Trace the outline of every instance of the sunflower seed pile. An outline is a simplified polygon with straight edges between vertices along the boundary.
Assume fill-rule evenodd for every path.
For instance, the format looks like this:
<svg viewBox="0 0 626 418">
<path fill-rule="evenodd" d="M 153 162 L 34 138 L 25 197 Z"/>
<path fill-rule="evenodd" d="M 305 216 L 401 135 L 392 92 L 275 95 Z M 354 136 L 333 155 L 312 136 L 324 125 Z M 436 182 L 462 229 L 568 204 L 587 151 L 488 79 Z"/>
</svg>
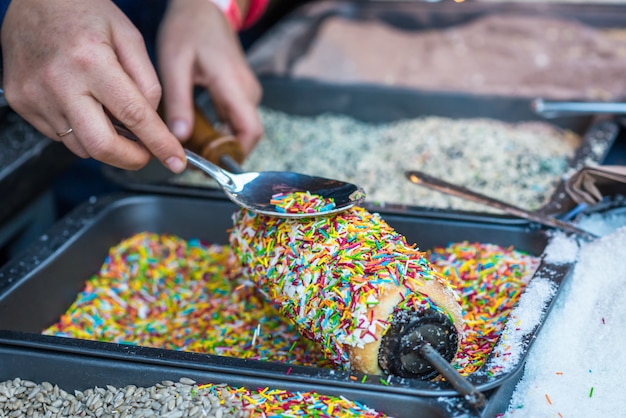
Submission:
<svg viewBox="0 0 626 418">
<path fill-rule="evenodd" d="M 38 383 L 18 378 L 0 383 L 0 417 L 116 417 L 167 417 L 171 418 L 182 417 L 248 417 L 251 412 L 242 408 L 241 401 L 217 384 L 215 391 L 199 391 L 196 382 L 188 378 L 182 378 L 177 382 L 165 381 L 149 387 L 139 387 L 132 385 L 119 388 L 109 385 L 103 388 L 97 387 L 81 391 L 77 390 L 72 394 L 48 382 Z"/>
</svg>

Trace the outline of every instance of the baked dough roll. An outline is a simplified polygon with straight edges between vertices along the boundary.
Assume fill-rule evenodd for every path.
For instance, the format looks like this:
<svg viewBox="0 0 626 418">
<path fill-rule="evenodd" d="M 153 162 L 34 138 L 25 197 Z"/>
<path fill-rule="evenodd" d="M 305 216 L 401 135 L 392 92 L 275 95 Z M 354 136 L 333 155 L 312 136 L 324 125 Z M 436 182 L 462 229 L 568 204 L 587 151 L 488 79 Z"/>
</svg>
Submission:
<svg viewBox="0 0 626 418">
<path fill-rule="evenodd" d="M 442 275 L 434 269 L 420 251 L 392 228 L 377 214 L 372 214 L 359 206 L 335 215 L 300 219 L 287 219 L 256 214 L 246 210 L 237 211 L 233 217 L 234 225 L 230 233 L 230 244 L 242 266 L 243 274 L 258 286 L 283 315 L 295 323 L 303 336 L 319 343 L 324 355 L 336 365 L 345 369 L 368 374 L 386 374 L 427 379 L 437 376 L 437 371 L 419 355 L 418 348 L 425 342 L 430 343 L 446 360 L 451 361 L 457 352 L 462 328 L 462 311 L 456 294 Z"/>
</svg>

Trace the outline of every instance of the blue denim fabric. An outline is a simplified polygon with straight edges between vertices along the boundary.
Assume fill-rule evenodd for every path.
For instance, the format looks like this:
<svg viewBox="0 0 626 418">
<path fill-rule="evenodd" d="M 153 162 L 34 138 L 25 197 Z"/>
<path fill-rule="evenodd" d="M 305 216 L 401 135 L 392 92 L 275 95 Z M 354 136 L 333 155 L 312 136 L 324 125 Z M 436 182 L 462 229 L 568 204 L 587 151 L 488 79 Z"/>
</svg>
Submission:
<svg viewBox="0 0 626 418">
<path fill-rule="evenodd" d="M 10 3 L 10 0 L 0 0 L 0 27 L 2 23 L 6 14 L 8 7 Z"/>
<path fill-rule="evenodd" d="M 167 0 L 114 0 L 114 2 L 128 17 L 143 35 L 150 56 L 153 62 L 156 62 L 155 49 L 157 31 L 167 6 Z"/>
</svg>

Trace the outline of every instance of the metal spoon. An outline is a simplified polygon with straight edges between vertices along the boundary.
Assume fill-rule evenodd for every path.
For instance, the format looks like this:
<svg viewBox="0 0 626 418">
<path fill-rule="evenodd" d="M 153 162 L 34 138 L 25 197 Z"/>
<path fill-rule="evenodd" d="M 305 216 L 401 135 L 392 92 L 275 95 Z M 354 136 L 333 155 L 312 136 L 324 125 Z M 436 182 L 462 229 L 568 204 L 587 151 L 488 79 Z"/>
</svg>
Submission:
<svg viewBox="0 0 626 418">
<path fill-rule="evenodd" d="M 260 214 L 285 218 L 303 218 L 327 215 L 341 212 L 361 203 L 365 197 L 365 193 L 362 188 L 354 184 L 342 181 L 292 172 L 279 171 L 243 172 L 236 174 L 221 168 L 192 151 L 185 149 L 185 153 L 189 162 L 213 178 L 221 187 L 229 199 L 241 207 Z M 309 192 L 327 201 L 332 200 L 335 206 L 329 205 L 325 208 L 313 213 L 288 213 L 280 212 L 275 205 L 271 203 L 273 196 L 282 193 L 286 194 L 296 192 Z M 120 135 L 132 140 L 139 140 L 134 134 L 120 122 L 115 119 L 111 118 L 114 127 Z"/>
<path fill-rule="evenodd" d="M 575 102 L 549 101 L 539 98 L 532 101 L 530 107 L 536 113 L 546 118 L 553 118 L 566 115 L 595 114 L 626 114 L 626 103 L 608 102 Z"/>
<path fill-rule="evenodd" d="M 188 161 L 215 179 L 232 201 L 242 207 L 257 213 L 271 216 L 287 218 L 301 218 L 326 215 L 340 212 L 350 208 L 362 202 L 365 197 L 364 191 L 356 185 L 342 181 L 292 172 L 276 171 L 251 172 L 235 174 L 225 170 L 203 158 L 189 150 L 185 150 Z M 334 202 L 334 207 L 326 209 L 313 213 L 284 213 L 277 210 L 275 205 L 270 202 L 273 196 L 280 193 L 307 192 L 327 200 L 331 198 Z"/>
<path fill-rule="evenodd" d="M 592 240 L 598 237 L 589 232 L 579 228 L 572 224 L 552 217 L 540 215 L 509 204 L 505 202 L 489 197 L 460 186 L 449 183 L 419 171 L 413 170 L 405 173 L 406 177 L 413 183 L 441 192 L 483 204 L 503 211 L 521 218 L 526 219 L 551 227 L 575 234 L 587 240 Z"/>
</svg>

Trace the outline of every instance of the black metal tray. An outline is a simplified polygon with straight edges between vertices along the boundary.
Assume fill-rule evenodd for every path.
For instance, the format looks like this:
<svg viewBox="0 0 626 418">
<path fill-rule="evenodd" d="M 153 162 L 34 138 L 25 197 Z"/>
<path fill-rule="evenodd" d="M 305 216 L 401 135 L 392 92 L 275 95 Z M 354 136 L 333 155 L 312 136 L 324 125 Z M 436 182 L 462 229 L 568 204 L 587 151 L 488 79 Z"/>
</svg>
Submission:
<svg viewBox="0 0 626 418">
<path fill-rule="evenodd" d="M 159 350 L 149 348 L 97 343 L 90 341 L 75 342 L 65 339 L 8 331 L 0 331 L 0 382 L 17 378 L 30 380 L 39 383 L 50 382 L 69 392 L 108 385 L 119 387 L 130 385 L 151 386 L 164 380 L 175 381 L 183 377 L 191 378 L 200 384 L 209 383 L 225 383 L 235 387 L 244 387 L 250 389 L 265 388 L 304 392 L 313 391 L 331 396 L 343 396 L 351 400 L 359 402 L 396 418 L 410 417 L 439 418 L 462 416 L 466 418 L 479 417 L 487 418 L 496 416 L 506 410 L 515 387 L 523 373 L 523 367 L 500 386 L 487 392 L 488 403 L 484 410 L 478 411 L 465 409 L 462 398 L 448 396 L 443 404 L 437 398 L 374 391 L 357 387 L 334 387 L 304 378 L 285 380 L 255 370 L 247 371 L 231 367 L 227 359 L 221 364 L 203 363 L 201 357 L 187 353 L 172 353 L 164 359 Z"/>
<path fill-rule="evenodd" d="M 52 141 L 36 131 L 32 126 L 7 107 L 1 94 L 0 97 L 0 196 L 3 196 L 0 208 L 0 226 L 19 212 L 50 185 L 55 176 L 68 167 L 77 158 L 61 143 Z"/>
<path fill-rule="evenodd" d="M 236 207 L 230 201 L 153 195 L 108 195 L 85 203 L 63 219 L 35 244 L 0 270 L 0 356 L 0 378 L 21 377 L 38 380 L 55 379 L 69 387 L 100 384 L 108 378 L 113 384 L 131 381 L 137 383 L 154 382 L 167 375 L 185 375 L 206 381 L 258 386 L 269 385 L 289 390 L 316 389 L 328 394 L 345 394 L 364 401 L 367 405 L 397 417 L 414 416 L 415 411 L 426 407 L 424 416 L 455 416 L 459 412 L 488 417 L 506 407 L 508 399 L 501 394 L 510 389 L 511 381 L 519 378 L 526 355 L 557 295 L 548 299 L 543 317 L 533 330 L 523 336 L 523 348 L 518 365 L 501 375 L 473 374 L 467 378 L 489 397 L 489 403 L 482 413 L 464 410 L 463 401 L 448 383 L 399 379 L 386 386 L 375 376 L 368 376 L 363 382 L 350 380 L 350 373 L 327 369 L 151 348 L 39 335 L 42 330 L 56 321 L 70 306 L 88 278 L 98 271 L 110 247 L 138 232 L 172 233 L 186 239 L 198 238 L 221 244 L 227 243 L 227 230 L 232 224 L 231 216 Z M 450 212 L 427 212 L 413 216 L 380 212 L 388 223 L 423 250 L 465 240 L 511 246 L 537 256 L 543 253 L 549 240 L 547 233 L 535 225 L 512 220 Z M 543 261 L 535 275 L 552 281 L 558 291 L 572 269 L 571 264 L 551 265 Z M 93 376 L 80 366 L 81 359 L 96 368 Z M 131 370 L 132 377 L 123 375 Z"/>
<path fill-rule="evenodd" d="M 325 113 L 346 115 L 365 122 L 383 123 L 425 116 L 438 116 L 458 119 L 465 118 L 488 118 L 507 122 L 546 121 L 530 110 L 530 100 L 523 98 L 473 95 L 460 93 L 416 91 L 402 88 L 371 85 L 336 85 L 310 80 L 293 80 L 283 77 L 262 77 L 261 81 L 264 89 L 262 105 L 268 108 L 299 116 L 313 116 Z M 582 115 L 563 117 L 546 122 L 578 134 L 582 139 L 582 143 L 569 163 L 570 169 L 576 169 L 589 162 L 601 163 L 607 156 L 619 133 L 619 124 L 609 115 L 593 117 Z M 141 192 L 210 197 L 219 197 L 224 195 L 216 186 L 190 185 L 172 181 L 173 174 L 160 165 L 157 161 L 153 161 L 140 171 L 126 171 L 111 167 L 102 168 L 106 177 L 127 190 Z M 561 180 L 547 203 L 536 212 L 551 214 L 561 214 L 576 205 L 565 192 L 564 184 Z M 378 203 L 366 201 L 366 206 L 371 209 L 402 213 L 421 211 L 425 209 L 391 202 Z M 198 104 L 209 113 L 212 107 L 207 95 L 199 95 Z M 409 181 L 399 177 L 398 182 Z"/>
<path fill-rule="evenodd" d="M 593 27 L 605 29 L 621 29 L 626 27 L 626 7 L 621 4 L 599 3 L 591 4 L 564 2 L 520 2 L 467 1 L 459 2 L 447 0 L 435 2 L 400 0 L 374 1 L 363 0 L 331 1 L 326 0 L 306 3 L 293 11 L 282 19 L 253 44 L 247 53 L 249 61 L 254 71 L 259 75 L 290 76 L 294 63 L 306 53 L 313 42 L 321 25 L 328 19 L 337 17 L 359 21 L 377 21 L 402 30 L 419 30 L 442 29 L 467 23 L 477 18 L 493 14 L 512 14 L 560 18 L 577 21 Z"/>
</svg>

